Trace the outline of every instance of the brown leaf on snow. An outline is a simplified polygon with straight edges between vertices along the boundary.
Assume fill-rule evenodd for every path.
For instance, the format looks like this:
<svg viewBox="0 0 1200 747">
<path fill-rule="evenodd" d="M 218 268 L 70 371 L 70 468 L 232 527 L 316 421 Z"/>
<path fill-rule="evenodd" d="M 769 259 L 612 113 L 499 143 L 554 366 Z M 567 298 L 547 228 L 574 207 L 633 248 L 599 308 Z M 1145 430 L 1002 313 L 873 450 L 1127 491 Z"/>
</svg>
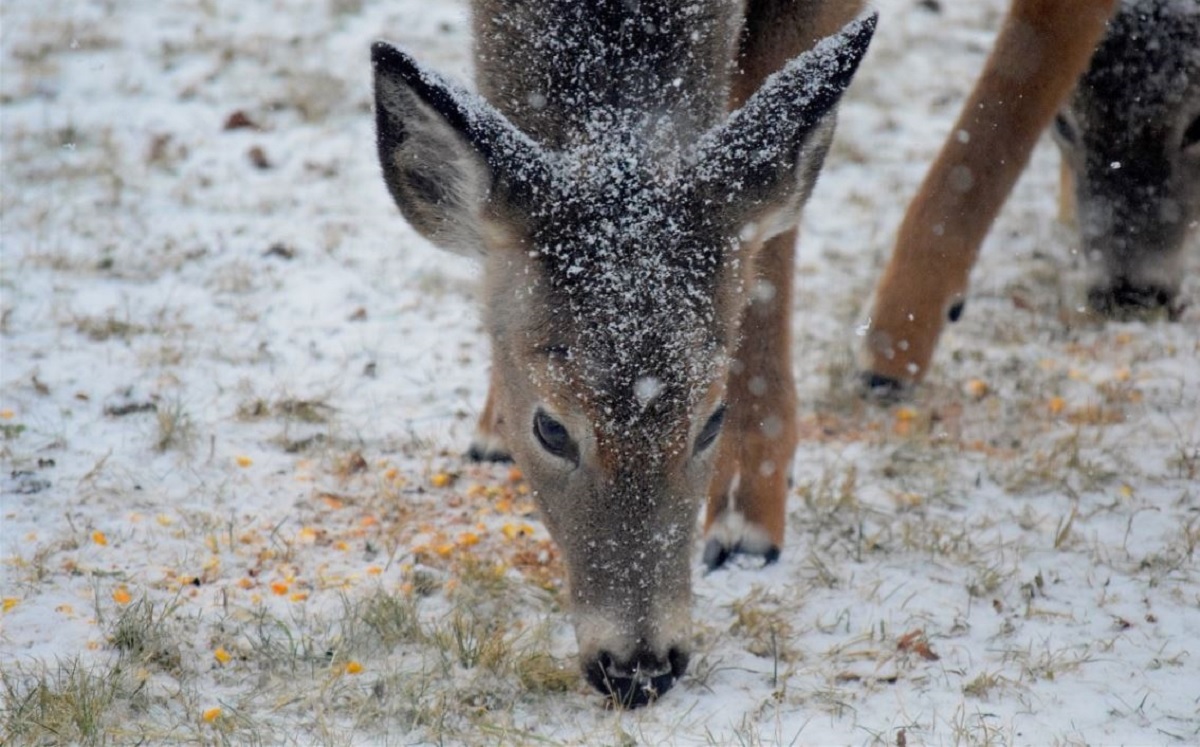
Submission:
<svg viewBox="0 0 1200 747">
<path fill-rule="evenodd" d="M 267 156 L 265 150 L 260 146 L 252 146 L 246 154 L 252 165 L 261 170 L 270 169 L 273 165 Z"/>
<path fill-rule="evenodd" d="M 923 630 L 913 630 L 900 637 L 897 642 L 897 648 L 899 651 L 912 652 L 929 661 L 935 661 L 940 659 L 940 656 L 933 651 Z"/>
<path fill-rule="evenodd" d="M 262 128 L 255 122 L 244 112 L 240 110 L 236 110 L 228 116 L 223 127 L 225 131 L 239 129 L 252 129 L 259 130 Z"/>
</svg>

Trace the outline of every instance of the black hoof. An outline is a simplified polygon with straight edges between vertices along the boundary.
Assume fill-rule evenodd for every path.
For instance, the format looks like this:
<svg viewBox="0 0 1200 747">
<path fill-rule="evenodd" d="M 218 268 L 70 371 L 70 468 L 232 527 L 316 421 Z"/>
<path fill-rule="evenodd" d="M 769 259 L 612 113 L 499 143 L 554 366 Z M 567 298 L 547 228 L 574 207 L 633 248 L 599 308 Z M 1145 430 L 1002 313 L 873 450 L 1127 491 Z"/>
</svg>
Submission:
<svg viewBox="0 0 1200 747">
<path fill-rule="evenodd" d="M 495 449 L 490 449 L 473 442 L 466 453 L 466 457 L 473 462 L 481 463 L 485 462 L 494 463 L 509 463 L 513 462 L 512 456 L 508 452 Z"/>
<path fill-rule="evenodd" d="M 965 300 L 958 300 L 949 307 L 947 314 L 949 322 L 954 323 L 959 321 L 965 308 Z"/>
<path fill-rule="evenodd" d="M 732 547 L 728 547 L 714 537 L 706 543 L 703 554 L 703 561 L 709 573 L 722 567 L 732 558 L 737 555 L 762 558 L 764 566 L 772 564 L 778 561 L 781 553 L 779 546 L 772 545 L 762 552 L 746 550 L 740 543 Z"/>
<path fill-rule="evenodd" d="M 893 404 L 906 398 L 910 389 L 910 385 L 895 378 L 865 371 L 861 376 L 861 384 L 863 396 L 868 400 L 882 404 Z"/>
</svg>

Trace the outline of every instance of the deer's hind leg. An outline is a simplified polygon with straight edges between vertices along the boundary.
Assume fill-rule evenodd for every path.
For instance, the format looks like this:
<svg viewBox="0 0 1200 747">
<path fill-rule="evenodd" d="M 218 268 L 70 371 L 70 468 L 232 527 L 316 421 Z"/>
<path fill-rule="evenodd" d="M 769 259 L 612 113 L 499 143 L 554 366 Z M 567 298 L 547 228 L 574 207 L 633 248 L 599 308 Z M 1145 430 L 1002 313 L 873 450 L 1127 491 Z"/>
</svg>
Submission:
<svg viewBox="0 0 1200 747">
<path fill-rule="evenodd" d="M 738 553 L 762 556 L 769 562 L 777 558 L 784 538 L 785 508 L 791 465 L 797 440 L 797 399 L 792 372 L 790 320 L 796 233 L 793 229 L 766 242 L 757 256 L 758 285 L 741 317 L 741 338 L 727 386 L 727 412 L 725 426 L 709 496 L 705 525 L 705 562 L 711 569 L 721 565 L 730 555 Z M 827 36 L 835 33 L 862 11 L 864 0 L 748 0 L 730 103 L 739 108 L 771 74 Z"/>
<path fill-rule="evenodd" d="M 777 558 L 783 542 L 786 499 L 790 469 L 797 441 L 796 422 L 797 397 L 792 374 L 790 328 L 793 265 L 796 236 L 795 229 L 767 241 L 758 264 L 758 282 L 741 320 L 742 336 L 731 370 L 726 390 L 727 416 L 707 508 L 704 559 L 708 568 L 720 567 L 731 554 L 758 555 L 770 562 Z"/>
</svg>

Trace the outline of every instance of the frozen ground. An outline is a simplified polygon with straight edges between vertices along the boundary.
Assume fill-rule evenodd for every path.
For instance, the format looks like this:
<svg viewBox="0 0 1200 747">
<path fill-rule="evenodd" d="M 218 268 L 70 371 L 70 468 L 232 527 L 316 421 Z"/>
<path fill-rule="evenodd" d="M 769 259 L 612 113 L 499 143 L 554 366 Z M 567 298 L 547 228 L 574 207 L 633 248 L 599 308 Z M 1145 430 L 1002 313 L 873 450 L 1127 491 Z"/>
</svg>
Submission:
<svg viewBox="0 0 1200 747">
<path fill-rule="evenodd" d="M 859 403 L 851 386 L 857 326 L 902 209 L 981 63 L 1003 4 L 883 1 L 879 36 L 843 110 L 837 143 L 807 214 L 794 328 L 805 437 L 797 458 L 788 545 L 777 566 L 696 573 L 697 654 L 690 675 L 657 706 L 630 713 L 609 712 L 579 678 L 559 587 L 561 572 L 517 474 L 460 460 L 482 400 L 488 356 L 473 300 L 474 268 L 418 240 L 388 201 L 374 159 L 367 47 L 382 36 L 460 78 L 468 76 L 466 16 L 457 3 L 354 1 L 13 0 L 4 6 L 0 92 L 3 232 L 0 277 L 0 479 L 2 731 L 6 743 L 635 744 L 1183 744 L 1200 742 L 1200 255 L 1192 245 L 1184 294 L 1193 302 L 1178 323 L 1099 324 L 1078 313 L 1083 277 L 1069 230 L 1055 223 L 1056 154 L 1042 146 L 984 250 L 964 319 L 946 333 L 929 383 L 909 406 L 887 410 Z"/>
</svg>

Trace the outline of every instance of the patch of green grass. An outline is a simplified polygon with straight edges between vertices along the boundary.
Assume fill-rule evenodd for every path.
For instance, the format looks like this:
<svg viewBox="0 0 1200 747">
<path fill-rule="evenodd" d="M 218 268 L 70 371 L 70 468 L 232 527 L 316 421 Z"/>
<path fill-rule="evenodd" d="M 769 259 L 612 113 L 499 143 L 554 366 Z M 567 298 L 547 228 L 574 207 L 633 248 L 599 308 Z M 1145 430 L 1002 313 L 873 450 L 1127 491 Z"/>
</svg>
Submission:
<svg viewBox="0 0 1200 747">
<path fill-rule="evenodd" d="M 179 640 L 182 636 L 173 624 L 173 617 L 178 608 L 176 604 L 167 604 L 160 607 L 144 597 L 121 609 L 120 615 L 116 619 L 109 635 L 109 642 L 125 658 L 143 666 L 154 666 L 176 677 L 181 674 L 182 658 Z"/>
<path fill-rule="evenodd" d="M 100 342 L 116 339 L 127 341 L 132 337 L 146 333 L 148 328 L 125 319 L 118 319 L 112 311 L 104 316 L 96 316 L 80 317 L 75 320 L 76 329 L 93 341 Z"/>
<path fill-rule="evenodd" d="M 175 450 L 189 452 L 194 444 L 195 434 L 194 424 L 191 417 L 178 399 L 170 402 L 164 402 L 156 411 L 156 422 L 157 426 L 154 439 L 154 449 L 160 453 Z"/>
<path fill-rule="evenodd" d="M 120 664 L 86 666 L 76 659 L 57 663 L 54 667 L 32 670 L 17 666 L 6 666 L 0 673 L 0 702 L 4 703 L 0 722 L 3 726 L 1 743 L 9 744 L 61 744 L 102 745 L 111 743 L 120 714 L 124 709 L 136 706 L 140 701 L 141 684 Z"/>
</svg>

